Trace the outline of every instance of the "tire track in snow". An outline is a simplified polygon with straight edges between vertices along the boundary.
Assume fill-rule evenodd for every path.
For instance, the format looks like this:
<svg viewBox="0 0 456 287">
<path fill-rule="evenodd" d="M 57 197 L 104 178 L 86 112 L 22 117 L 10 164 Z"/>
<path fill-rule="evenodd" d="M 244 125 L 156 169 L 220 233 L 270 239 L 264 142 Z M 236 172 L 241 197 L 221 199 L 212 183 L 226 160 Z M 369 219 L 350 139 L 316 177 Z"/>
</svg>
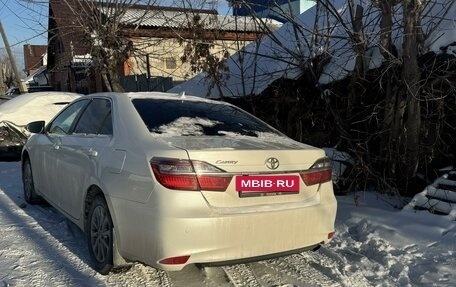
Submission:
<svg viewBox="0 0 456 287">
<path fill-rule="evenodd" d="M 170 279 L 168 275 L 165 271 L 161 270 L 157 270 L 159 274 L 160 284 L 160 286 L 165 286 L 163 287 L 172 286 L 171 282 L 170 284 Z"/>
<path fill-rule="evenodd" d="M 308 282 L 302 282 L 285 273 L 285 270 L 278 270 L 269 265 L 268 265 L 266 261 L 262 261 L 255 263 L 251 263 L 251 266 L 259 278 L 261 278 L 262 286 L 296 286 L 303 287 L 308 286 Z"/>
<path fill-rule="evenodd" d="M 233 285 L 229 278 L 227 274 L 222 267 L 206 267 L 208 266 L 204 267 L 204 272 L 211 284 L 211 286 L 218 286 L 222 287 L 227 286 L 233 286 Z"/>
<path fill-rule="evenodd" d="M 308 253 L 303 253 L 302 255 L 307 261 L 308 259 L 310 265 L 324 273 L 330 278 L 338 282 L 344 286 L 356 286 L 358 287 L 367 286 L 365 287 L 372 286 L 372 283 L 367 280 L 361 271 L 357 272 L 348 274 L 346 269 L 356 269 L 347 258 L 340 254 L 336 252 L 331 248 L 323 246 L 316 252 Z M 360 254 L 356 254 L 360 258 L 364 257 Z M 354 253 L 352 253 L 348 256 L 353 256 Z"/>
<path fill-rule="evenodd" d="M 259 287 L 264 286 L 259 281 L 257 277 L 249 264 L 237 264 L 235 265 L 231 265 L 222 267 L 224 271 L 227 275 L 230 281 L 234 286 L 239 287 Z"/>
<path fill-rule="evenodd" d="M 339 280 L 331 278 L 324 272 L 313 266 L 312 262 L 310 262 L 300 254 L 287 256 L 259 262 L 258 264 L 262 264 L 266 267 L 276 272 L 278 276 L 282 276 L 292 284 L 295 286 L 307 286 L 311 287 L 316 286 L 342 286 Z"/>
<path fill-rule="evenodd" d="M 180 271 L 174 272 L 167 272 L 170 279 L 170 283 L 175 287 L 224 287 L 233 286 L 223 269 L 220 267 L 204 267 L 199 264 L 193 264 L 187 266 Z"/>
<path fill-rule="evenodd" d="M 322 247 L 319 252 L 314 255 L 314 260 L 318 260 L 322 266 L 324 264 L 326 265 L 330 264 L 335 267 L 334 269 L 339 275 L 341 279 L 345 282 L 347 286 L 372 286 L 372 283 L 364 276 L 363 272 L 359 271 L 355 272 L 356 273 L 347 272 L 347 270 L 352 269 L 357 269 L 352 263 L 346 256 L 343 252 L 336 252 L 334 248 L 330 247 Z M 358 254 L 354 256 L 362 256 L 361 254 L 351 253 L 351 257 L 355 254 Z M 327 262 L 327 263 L 322 263 L 322 261 Z"/>
<path fill-rule="evenodd" d="M 174 271 L 166 272 L 168 276 L 170 282 L 172 286 L 177 287 L 199 287 L 210 286 L 205 283 L 205 276 L 203 271 L 194 264 L 186 266 L 180 271 Z"/>
<path fill-rule="evenodd" d="M 170 287 L 174 285 L 171 282 L 167 272 L 153 268 L 149 266 L 144 265 L 140 263 L 133 263 L 129 270 L 121 269 L 117 272 L 111 272 L 109 275 L 105 276 L 106 286 L 140 286 L 153 287 L 157 286 L 164 287 Z"/>
</svg>

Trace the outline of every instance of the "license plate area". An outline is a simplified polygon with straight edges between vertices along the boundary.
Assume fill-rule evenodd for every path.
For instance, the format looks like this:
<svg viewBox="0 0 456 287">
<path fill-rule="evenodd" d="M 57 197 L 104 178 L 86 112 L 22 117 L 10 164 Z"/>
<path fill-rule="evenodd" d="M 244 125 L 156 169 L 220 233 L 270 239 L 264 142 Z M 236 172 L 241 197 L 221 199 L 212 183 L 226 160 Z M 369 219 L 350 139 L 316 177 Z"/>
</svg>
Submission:
<svg viewBox="0 0 456 287">
<path fill-rule="evenodd" d="M 262 197 L 271 196 L 288 195 L 297 194 L 300 192 L 247 192 L 239 191 L 239 196 L 240 198 L 255 197 Z"/>
<path fill-rule="evenodd" d="M 236 176 L 236 191 L 238 191 L 240 197 L 265 196 L 285 195 L 290 194 L 295 194 L 299 193 L 300 183 L 300 177 L 296 175 L 283 175 L 273 176 L 265 175 L 253 176 L 243 175 L 241 176 Z"/>
</svg>

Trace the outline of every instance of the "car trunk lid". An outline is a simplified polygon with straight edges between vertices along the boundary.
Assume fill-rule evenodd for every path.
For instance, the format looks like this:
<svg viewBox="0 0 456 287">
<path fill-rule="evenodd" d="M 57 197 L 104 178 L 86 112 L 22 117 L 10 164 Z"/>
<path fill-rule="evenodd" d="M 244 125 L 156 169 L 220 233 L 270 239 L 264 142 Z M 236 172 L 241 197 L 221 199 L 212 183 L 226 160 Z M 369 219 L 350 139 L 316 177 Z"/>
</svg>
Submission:
<svg viewBox="0 0 456 287">
<path fill-rule="evenodd" d="M 306 173 L 317 161 L 325 156 L 324 151 L 314 147 L 296 142 L 285 137 L 278 136 L 268 137 L 222 137 L 171 137 L 162 139 L 169 144 L 186 150 L 191 161 L 206 163 L 223 171 L 220 175 L 228 175 L 232 177 L 226 190 L 220 191 L 205 190 L 202 186 L 201 191 L 209 205 L 215 209 L 225 212 L 229 210 L 233 211 L 242 206 L 244 210 L 248 210 L 288 208 L 292 205 L 309 205 L 318 204 L 319 200 L 318 192 L 321 184 L 306 185 L 303 180 L 302 174 Z"/>
</svg>

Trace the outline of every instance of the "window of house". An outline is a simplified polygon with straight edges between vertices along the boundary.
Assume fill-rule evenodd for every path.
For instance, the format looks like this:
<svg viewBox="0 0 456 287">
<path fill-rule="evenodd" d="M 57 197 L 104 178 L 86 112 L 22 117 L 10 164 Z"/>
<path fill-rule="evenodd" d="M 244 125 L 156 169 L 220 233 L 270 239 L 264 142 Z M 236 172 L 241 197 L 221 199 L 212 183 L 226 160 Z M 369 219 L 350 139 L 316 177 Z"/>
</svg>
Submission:
<svg viewBox="0 0 456 287">
<path fill-rule="evenodd" d="M 166 69 L 176 69 L 177 65 L 176 64 L 176 59 L 173 57 L 169 57 L 165 59 L 165 65 Z"/>
</svg>

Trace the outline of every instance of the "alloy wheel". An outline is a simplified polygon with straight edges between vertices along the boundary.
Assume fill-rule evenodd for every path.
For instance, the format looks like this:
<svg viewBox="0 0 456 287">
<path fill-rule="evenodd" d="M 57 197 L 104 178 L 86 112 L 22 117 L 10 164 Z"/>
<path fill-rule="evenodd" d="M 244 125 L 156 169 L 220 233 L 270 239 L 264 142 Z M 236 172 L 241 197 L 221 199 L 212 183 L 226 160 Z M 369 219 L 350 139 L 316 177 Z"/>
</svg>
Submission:
<svg viewBox="0 0 456 287">
<path fill-rule="evenodd" d="M 91 245 L 94 257 L 99 262 L 105 262 L 109 255 L 110 249 L 112 245 L 112 235 L 109 217 L 104 207 L 100 205 L 95 207 L 91 218 L 90 235 Z"/>
</svg>

